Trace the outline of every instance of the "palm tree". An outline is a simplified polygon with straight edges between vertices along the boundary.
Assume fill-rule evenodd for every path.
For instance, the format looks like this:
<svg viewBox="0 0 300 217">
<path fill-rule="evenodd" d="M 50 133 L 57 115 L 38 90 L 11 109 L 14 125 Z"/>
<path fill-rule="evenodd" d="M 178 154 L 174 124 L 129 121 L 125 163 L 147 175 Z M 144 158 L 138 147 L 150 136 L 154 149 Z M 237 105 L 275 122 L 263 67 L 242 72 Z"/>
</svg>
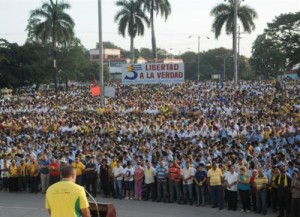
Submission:
<svg viewBox="0 0 300 217">
<path fill-rule="evenodd" d="M 118 28 L 119 34 L 121 34 L 124 38 L 125 36 L 126 28 L 130 39 L 130 43 L 131 61 L 134 62 L 134 38 L 138 35 L 144 35 L 144 21 L 149 27 L 149 20 L 142 9 L 142 6 L 140 1 L 134 0 L 120 0 L 116 2 L 116 6 L 122 7 L 117 13 L 115 16 L 115 20 L 118 24 Z"/>
<path fill-rule="evenodd" d="M 75 24 L 73 20 L 65 11 L 66 9 L 70 9 L 70 4 L 64 2 L 60 2 L 49 0 L 49 2 L 44 2 L 40 8 L 31 11 L 29 22 L 27 26 L 28 36 L 31 39 L 35 39 L 44 43 L 51 42 L 53 51 L 54 78 L 55 88 L 56 93 L 57 91 L 57 80 L 56 57 L 56 51 L 57 43 L 64 45 L 68 44 L 72 40 L 74 36 L 74 28 Z"/>
<path fill-rule="evenodd" d="M 157 59 L 156 40 L 154 26 L 154 13 L 155 11 L 157 16 L 159 14 L 163 17 L 164 17 L 166 21 L 168 17 L 171 13 L 171 5 L 169 1 L 167 0 L 140 0 L 143 4 L 144 5 L 144 9 L 150 13 L 150 20 L 151 30 L 152 50 L 153 58 L 156 59 Z"/>
<path fill-rule="evenodd" d="M 222 28 L 225 25 L 226 34 L 228 35 L 233 34 L 234 22 L 234 2 L 235 0 L 228 0 L 228 3 L 221 3 L 219 4 L 211 10 L 210 15 L 214 17 L 214 21 L 212 26 L 216 39 L 220 36 Z M 252 8 L 246 5 L 241 6 L 240 1 L 241 0 L 237 0 L 238 2 L 238 12 L 237 16 L 241 23 L 245 32 L 250 33 L 251 33 L 251 31 L 255 29 L 255 25 L 253 21 L 257 16 L 257 12 Z"/>
</svg>

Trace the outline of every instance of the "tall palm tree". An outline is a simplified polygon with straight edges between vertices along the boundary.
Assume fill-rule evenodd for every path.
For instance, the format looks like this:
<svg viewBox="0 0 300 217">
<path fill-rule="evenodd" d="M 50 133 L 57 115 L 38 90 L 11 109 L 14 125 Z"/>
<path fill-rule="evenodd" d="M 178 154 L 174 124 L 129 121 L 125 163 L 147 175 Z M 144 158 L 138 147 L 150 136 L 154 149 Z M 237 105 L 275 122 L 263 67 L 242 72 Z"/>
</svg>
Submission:
<svg viewBox="0 0 300 217">
<path fill-rule="evenodd" d="M 168 17 L 171 13 L 171 5 L 169 1 L 167 0 L 138 0 L 141 1 L 143 3 L 144 7 L 144 9 L 150 13 L 150 20 L 151 30 L 152 50 L 153 58 L 156 59 L 157 59 L 156 41 L 154 25 L 154 15 L 155 11 L 157 16 L 159 14 L 163 17 L 164 17 L 166 21 Z"/>
<path fill-rule="evenodd" d="M 74 28 L 75 24 L 73 19 L 64 11 L 71 8 L 70 4 L 63 2 L 57 2 L 57 0 L 49 0 L 48 2 L 44 2 L 40 8 L 31 11 L 29 22 L 27 26 L 28 34 L 29 38 L 38 40 L 44 43 L 51 42 L 53 51 L 54 78 L 55 87 L 55 91 L 57 91 L 57 80 L 56 57 L 56 53 L 57 43 L 65 45 L 73 39 L 74 35 Z"/>
<path fill-rule="evenodd" d="M 221 3 L 216 6 L 211 10 L 210 15 L 214 17 L 213 25 L 212 26 L 214 34 L 215 32 L 215 37 L 217 38 L 220 36 L 222 28 L 225 24 L 225 30 L 227 35 L 233 34 L 234 22 L 234 1 L 236 0 L 228 0 L 228 3 Z M 257 12 L 252 8 L 246 5 L 241 5 L 241 1 L 237 0 L 238 2 L 238 12 L 237 16 L 240 21 L 245 32 L 250 33 L 255 29 L 255 25 L 253 21 L 257 16 Z"/>
<path fill-rule="evenodd" d="M 125 37 L 126 29 L 130 38 L 130 43 L 131 61 L 134 62 L 134 38 L 139 35 L 144 35 L 144 31 L 145 29 L 144 24 L 145 22 L 148 27 L 149 25 L 149 20 L 148 18 L 143 11 L 141 2 L 136 0 L 120 0 L 116 2 L 117 7 L 118 6 L 122 8 L 118 12 L 115 16 L 115 20 L 118 24 L 118 28 L 119 34 L 120 34 L 124 37 Z"/>
</svg>

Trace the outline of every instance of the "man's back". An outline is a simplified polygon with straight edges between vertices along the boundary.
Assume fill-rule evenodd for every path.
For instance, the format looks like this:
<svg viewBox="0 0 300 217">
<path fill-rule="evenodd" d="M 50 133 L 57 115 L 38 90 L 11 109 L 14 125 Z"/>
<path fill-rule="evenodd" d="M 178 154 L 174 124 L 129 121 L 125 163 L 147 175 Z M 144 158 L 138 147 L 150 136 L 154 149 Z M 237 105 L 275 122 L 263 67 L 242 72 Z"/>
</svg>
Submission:
<svg viewBox="0 0 300 217">
<path fill-rule="evenodd" d="M 88 208 L 89 204 L 86 198 L 84 188 L 70 181 L 61 181 L 48 188 L 46 195 L 46 208 L 51 210 L 51 217 L 63 217 L 61 216 L 76 217 L 81 216 L 80 209 Z"/>
</svg>

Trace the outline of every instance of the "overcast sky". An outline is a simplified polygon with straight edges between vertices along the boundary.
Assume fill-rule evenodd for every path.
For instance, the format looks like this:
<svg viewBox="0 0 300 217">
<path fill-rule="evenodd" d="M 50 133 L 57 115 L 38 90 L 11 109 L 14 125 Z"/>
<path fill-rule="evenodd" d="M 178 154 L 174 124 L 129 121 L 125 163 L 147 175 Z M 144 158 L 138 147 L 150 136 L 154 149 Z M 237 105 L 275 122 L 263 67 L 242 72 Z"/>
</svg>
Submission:
<svg viewBox="0 0 300 217">
<path fill-rule="evenodd" d="M 169 0 L 172 7 L 172 13 L 166 22 L 158 16 L 155 21 L 155 26 L 157 41 L 157 46 L 175 54 L 183 53 L 189 49 L 193 51 L 197 51 L 197 38 L 189 38 L 189 35 L 198 35 L 211 37 L 209 39 L 201 38 L 201 51 L 221 47 L 232 48 L 232 40 L 231 36 L 226 36 L 224 30 L 218 40 L 215 39 L 211 29 L 213 18 L 209 15 L 212 8 L 218 4 L 224 2 L 223 0 Z M 11 42 L 15 42 L 22 45 L 26 40 L 27 34 L 25 30 L 29 16 L 31 10 L 41 6 L 43 0 L 0 0 L 0 38 L 4 38 Z M 255 19 L 256 29 L 251 35 L 247 34 L 242 34 L 240 53 L 247 56 L 251 56 L 251 47 L 257 35 L 261 34 L 266 27 L 268 22 L 272 22 L 274 18 L 282 13 L 295 12 L 300 10 L 300 0 L 246 0 L 241 3 L 252 7 L 258 12 L 258 19 Z M 67 11 L 72 17 L 76 23 L 75 30 L 76 35 L 87 49 L 94 48 L 98 39 L 98 9 L 97 4 L 98 0 L 67 0 L 71 5 L 71 9 Z M 130 45 L 130 41 L 128 37 L 124 38 L 118 34 L 117 26 L 114 22 L 114 17 L 118 9 L 115 5 L 116 0 L 102 0 L 103 16 L 103 41 L 110 41 L 123 48 L 129 50 Z M 139 48 L 144 47 L 151 48 L 151 33 L 149 28 L 145 33 L 145 37 L 137 37 L 135 40 L 135 48 Z"/>
</svg>

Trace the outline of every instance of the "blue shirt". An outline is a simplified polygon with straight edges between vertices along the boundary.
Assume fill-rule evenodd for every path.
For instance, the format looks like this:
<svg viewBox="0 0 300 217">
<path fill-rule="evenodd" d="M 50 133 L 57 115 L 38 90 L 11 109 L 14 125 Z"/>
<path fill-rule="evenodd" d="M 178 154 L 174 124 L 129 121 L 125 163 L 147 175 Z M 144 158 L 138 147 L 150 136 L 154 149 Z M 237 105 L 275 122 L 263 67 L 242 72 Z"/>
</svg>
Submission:
<svg viewBox="0 0 300 217">
<path fill-rule="evenodd" d="M 200 182 L 204 180 L 207 176 L 207 172 L 205 171 L 198 171 L 195 173 L 195 177 L 198 182 Z"/>
<path fill-rule="evenodd" d="M 166 181 L 167 176 L 168 174 L 168 170 L 164 167 L 158 166 L 156 169 L 156 176 L 158 181 Z"/>
<path fill-rule="evenodd" d="M 250 184 L 248 183 L 246 184 L 242 183 L 238 183 L 237 187 L 238 187 L 239 190 L 250 190 Z M 239 175 L 239 179 L 243 181 L 244 181 L 249 178 L 251 177 L 248 175 L 244 175 L 246 176 Z"/>
<path fill-rule="evenodd" d="M 40 166 L 48 166 L 50 165 L 50 161 L 48 160 L 44 160 L 44 159 L 40 161 Z M 40 169 L 40 173 L 44 174 L 48 174 L 49 172 L 49 171 L 48 167 L 46 168 L 42 168 Z"/>
</svg>

